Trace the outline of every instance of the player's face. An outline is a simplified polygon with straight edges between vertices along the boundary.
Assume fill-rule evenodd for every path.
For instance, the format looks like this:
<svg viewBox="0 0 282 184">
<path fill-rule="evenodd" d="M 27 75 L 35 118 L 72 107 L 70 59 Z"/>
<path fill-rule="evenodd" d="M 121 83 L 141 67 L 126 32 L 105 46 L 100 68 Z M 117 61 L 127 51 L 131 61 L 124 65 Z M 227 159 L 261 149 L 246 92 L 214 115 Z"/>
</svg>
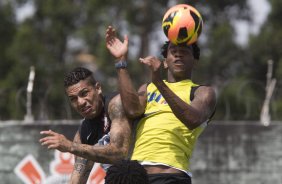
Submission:
<svg viewBox="0 0 282 184">
<path fill-rule="evenodd" d="M 82 80 L 76 84 L 73 85 L 66 88 L 66 92 L 71 103 L 71 106 L 82 116 L 87 119 L 91 119 L 96 117 L 100 114 L 103 107 L 103 102 L 101 94 L 102 93 L 100 84 L 96 83 L 94 86 L 87 81 L 89 80 Z"/>
<path fill-rule="evenodd" d="M 170 42 L 168 49 L 167 57 L 164 64 L 168 68 L 169 72 L 173 75 L 174 78 L 184 80 L 182 79 L 190 78 L 193 67 L 195 62 L 193 54 L 192 46 L 187 46 L 175 45 L 171 43 Z"/>
</svg>

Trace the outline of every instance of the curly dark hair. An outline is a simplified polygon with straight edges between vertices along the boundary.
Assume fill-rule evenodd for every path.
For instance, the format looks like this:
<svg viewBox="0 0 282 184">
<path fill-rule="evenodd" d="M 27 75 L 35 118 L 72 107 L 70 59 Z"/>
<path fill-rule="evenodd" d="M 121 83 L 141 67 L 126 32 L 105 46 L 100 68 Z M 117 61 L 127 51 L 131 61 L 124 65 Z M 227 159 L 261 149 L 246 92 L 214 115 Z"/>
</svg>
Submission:
<svg viewBox="0 0 282 184">
<path fill-rule="evenodd" d="M 200 56 L 200 49 L 197 44 L 196 42 L 192 44 L 193 55 L 195 59 L 199 60 Z M 168 57 L 167 56 L 167 53 L 170 42 L 171 43 L 170 41 L 166 41 L 163 45 L 161 49 L 161 53 L 164 58 Z"/>
<path fill-rule="evenodd" d="M 122 160 L 117 163 L 111 166 L 107 171 L 105 179 L 105 184 L 149 184 L 149 181 L 148 176 L 146 171 L 141 164 L 140 164 L 135 160 Z"/>
<path fill-rule="evenodd" d="M 85 68 L 81 67 L 77 67 L 75 68 L 67 74 L 65 75 L 64 82 L 64 86 L 65 88 L 73 85 L 78 83 L 79 81 L 87 79 L 91 84 L 95 85 L 96 83 L 96 81 L 94 77 L 93 78 L 93 73 L 89 70 Z"/>
</svg>

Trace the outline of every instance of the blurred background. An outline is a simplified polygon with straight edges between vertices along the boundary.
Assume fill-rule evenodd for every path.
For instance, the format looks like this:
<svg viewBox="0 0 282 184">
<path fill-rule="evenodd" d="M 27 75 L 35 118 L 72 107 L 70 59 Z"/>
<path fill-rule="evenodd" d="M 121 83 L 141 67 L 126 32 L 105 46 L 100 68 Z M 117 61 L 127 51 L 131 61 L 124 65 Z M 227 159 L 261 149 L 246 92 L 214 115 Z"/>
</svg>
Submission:
<svg viewBox="0 0 282 184">
<path fill-rule="evenodd" d="M 272 77 L 277 79 L 270 106 L 270 112 L 272 120 L 282 120 L 282 101 L 281 84 L 282 68 L 281 64 L 282 46 L 282 21 L 282 3 L 278 0 L 267 0 L 205 1 L 185 1 L 163 0 L 159 1 L 139 0 L 123 0 L 119 1 L 109 0 L 100 1 L 96 0 L 62 0 L 58 1 L 52 0 L 43 1 L 25 0 L 1 0 L 0 5 L 0 98 L 0 120 L 23 119 L 26 112 L 26 90 L 31 66 L 34 66 L 35 72 L 32 99 L 32 113 L 35 119 L 40 120 L 49 119 L 73 119 L 76 115 L 70 109 L 62 87 L 64 73 L 76 65 L 86 65 L 95 72 L 97 79 L 101 81 L 104 92 L 117 90 L 116 81 L 116 73 L 113 66 L 114 62 L 105 46 L 105 31 L 108 25 L 113 25 L 121 35 L 128 34 L 130 39 L 130 47 L 129 66 L 131 74 L 137 87 L 141 84 L 150 80 L 147 74 L 148 70 L 138 63 L 138 58 L 150 55 L 160 56 L 160 48 L 166 39 L 162 31 L 161 24 L 163 13 L 171 6 L 178 3 L 189 3 L 196 7 L 202 14 L 204 21 L 204 27 L 199 42 L 201 50 L 201 57 L 194 73 L 193 80 L 201 84 L 209 84 L 216 88 L 218 96 L 217 112 L 214 118 L 220 120 L 258 120 L 266 95 L 268 60 L 273 60 L 273 73 Z"/>
<path fill-rule="evenodd" d="M 218 140 L 223 139 L 237 145 L 236 134 L 223 132 L 233 130 L 239 134 L 246 131 L 246 139 L 242 139 L 249 155 L 258 154 L 259 150 L 256 146 L 256 153 L 251 148 L 255 143 L 260 146 L 261 136 L 255 135 L 256 130 L 267 131 L 266 135 L 272 135 L 273 140 L 280 142 L 282 138 L 274 135 L 281 134 L 282 104 L 281 78 L 282 74 L 282 13 L 282 0 L 232 0 L 228 1 L 216 0 L 191 1 L 169 0 L 152 1 L 148 0 L 59 0 L 0 0 L 0 129 L 2 133 L 0 152 L 5 146 L 13 144 L 4 134 L 9 135 L 15 127 L 24 126 L 28 123 L 32 123 L 43 129 L 48 125 L 52 127 L 60 126 L 66 122 L 81 118 L 71 109 L 63 88 L 63 81 L 64 73 L 76 66 L 86 66 L 94 72 L 97 80 L 101 82 L 104 93 L 117 90 L 116 72 L 114 66 L 114 60 L 105 47 L 105 30 L 110 24 L 116 28 L 121 39 L 125 33 L 129 36 L 129 71 L 137 87 L 146 82 L 150 81 L 149 71 L 138 62 L 138 58 L 153 55 L 160 57 L 160 48 L 166 39 L 162 30 L 161 24 L 162 18 L 167 9 L 175 4 L 184 3 L 190 4 L 197 8 L 202 15 L 204 22 L 202 34 L 198 42 L 201 52 L 200 60 L 193 74 L 193 80 L 197 83 L 205 85 L 212 85 L 216 90 L 218 98 L 217 110 L 214 119 L 215 124 L 206 135 L 217 144 L 222 144 Z M 271 169 L 282 169 L 282 155 L 277 149 L 275 160 L 280 159 L 277 167 Z M 231 174 L 229 180 L 218 180 L 214 183 L 234 184 Z M 197 160 L 196 169 L 206 168 L 201 160 Z M 203 138 L 200 142 L 201 148 L 211 142 L 205 142 Z M 11 172 L 2 165 L 0 173 Z M 18 161 L 13 161 L 12 165 L 6 160 L 6 164 L 13 168 Z M 277 183 L 282 183 L 282 177 L 277 175 Z M 40 135 L 36 134 L 34 139 L 29 139 L 36 142 Z M 235 166 L 228 156 L 230 164 L 228 168 Z M 1 153 L 5 156 L 9 155 L 9 150 Z M 242 163 L 234 167 L 241 169 Z M 12 129 L 7 134 L 5 128 Z M 22 148 L 11 149 L 15 152 Z M 231 127 L 239 124 L 241 127 Z M 261 162 L 258 167 L 264 167 Z M 250 171 L 248 166 L 242 165 Z M 18 155 L 18 160 L 23 158 Z M 210 148 L 216 150 L 220 148 Z"/>
</svg>

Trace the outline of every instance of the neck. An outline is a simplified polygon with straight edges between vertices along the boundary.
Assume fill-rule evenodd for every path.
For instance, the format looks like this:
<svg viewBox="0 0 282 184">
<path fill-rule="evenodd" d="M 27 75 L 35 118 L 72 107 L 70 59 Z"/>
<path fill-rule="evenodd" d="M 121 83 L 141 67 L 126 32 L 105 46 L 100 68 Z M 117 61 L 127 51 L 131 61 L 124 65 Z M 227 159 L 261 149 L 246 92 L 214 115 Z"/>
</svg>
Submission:
<svg viewBox="0 0 282 184">
<path fill-rule="evenodd" d="M 174 75 L 168 71 L 167 80 L 169 82 L 174 83 L 172 82 L 177 82 L 189 79 L 191 80 L 191 73 L 188 73 L 187 75 L 179 77 Z"/>
</svg>

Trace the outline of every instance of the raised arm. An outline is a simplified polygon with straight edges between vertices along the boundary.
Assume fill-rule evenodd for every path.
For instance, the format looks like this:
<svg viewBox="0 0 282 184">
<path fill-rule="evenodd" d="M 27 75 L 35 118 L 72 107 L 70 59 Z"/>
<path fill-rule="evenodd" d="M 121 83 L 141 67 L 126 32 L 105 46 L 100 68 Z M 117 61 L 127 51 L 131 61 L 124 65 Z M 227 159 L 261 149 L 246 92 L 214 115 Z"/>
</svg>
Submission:
<svg viewBox="0 0 282 184">
<path fill-rule="evenodd" d="M 57 149 L 63 152 L 69 152 L 77 156 L 96 162 L 103 163 L 112 164 L 121 159 L 125 158 L 127 155 L 130 143 L 131 133 L 131 124 L 125 115 L 120 98 L 120 96 L 116 96 L 110 101 L 108 109 L 109 113 L 112 123 L 110 133 L 110 144 L 101 146 L 97 145 L 93 146 L 79 143 L 77 142 L 72 142 L 68 140 L 61 134 L 51 131 L 44 131 L 40 133 L 47 135 L 47 137 L 42 138 L 40 141 L 42 144 L 48 146 L 48 149 Z"/>
<path fill-rule="evenodd" d="M 118 76 L 118 82 L 119 90 L 123 104 L 125 112 L 129 118 L 135 118 L 141 116 L 144 112 L 146 104 L 146 85 L 141 86 L 137 92 L 133 85 L 132 81 L 129 74 L 127 70 L 127 62 L 126 64 L 128 49 L 128 37 L 126 36 L 125 35 L 123 43 L 120 39 L 117 38 L 115 29 L 110 26 L 109 26 L 106 32 L 106 45 L 111 54 L 115 57 L 116 61 L 116 63 L 115 64 Z"/>
<path fill-rule="evenodd" d="M 185 102 L 182 100 L 165 85 L 165 83 L 161 82 L 159 83 L 155 83 L 160 92 L 163 96 L 177 118 L 191 130 L 196 128 L 201 124 L 209 119 L 214 111 L 215 110 L 216 98 L 214 90 L 210 87 L 206 86 L 201 86 L 196 90 L 194 95 L 194 99 L 192 100 L 190 105 Z"/>
<path fill-rule="evenodd" d="M 149 66 L 152 72 L 152 81 L 158 89 L 169 105 L 175 115 L 185 126 L 191 130 L 197 127 L 204 122 L 208 120 L 211 116 L 215 109 L 216 101 L 216 97 L 215 92 L 212 87 L 205 86 L 201 86 L 195 91 L 194 98 L 190 105 L 185 102 L 181 99 L 170 89 L 168 87 L 163 81 L 160 76 L 160 69 L 161 63 L 156 57 L 150 56 L 143 59 L 140 59 L 141 63 L 145 64 L 145 65 Z"/>
</svg>

